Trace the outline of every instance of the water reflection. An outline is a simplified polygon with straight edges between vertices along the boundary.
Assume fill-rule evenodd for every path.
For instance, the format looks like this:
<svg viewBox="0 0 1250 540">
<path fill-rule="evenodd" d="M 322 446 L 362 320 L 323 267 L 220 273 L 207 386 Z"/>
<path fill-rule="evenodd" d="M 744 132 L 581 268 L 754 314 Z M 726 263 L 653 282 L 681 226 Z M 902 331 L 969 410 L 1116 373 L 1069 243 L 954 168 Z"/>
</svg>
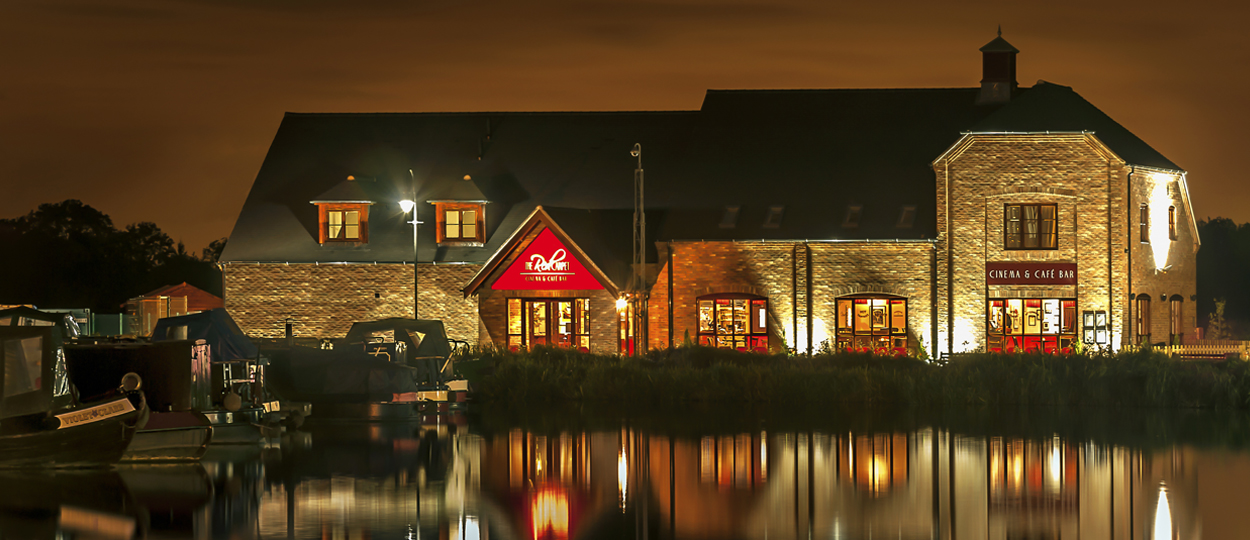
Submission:
<svg viewBox="0 0 1250 540">
<path fill-rule="evenodd" d="M 871 422 L 806 430 L 762 421 L 745 428 L 702 427 L 700 422 L 680 430 L 625 420 L 591 428 L 529 427 L 429 422 L 321 425 L 264 447 L 217 447 L 201 464 L 121 467 L 114 470 L 64 474 L 0 474 L 0 538 L 184 538 L 417 539 L 748 538 L 771 539 L 842 538 L 1006 539 L 1029 538 L 1185 539 L 1238 537 L 1250 523 L 1239 506 L 1250 485 L 1250 451 L 1240 447 L 1175 441 L 1152 445 L 1097 441 L 1070 433 L 1032 434 L 922 426 L 876 428 Z"/>
</svg>

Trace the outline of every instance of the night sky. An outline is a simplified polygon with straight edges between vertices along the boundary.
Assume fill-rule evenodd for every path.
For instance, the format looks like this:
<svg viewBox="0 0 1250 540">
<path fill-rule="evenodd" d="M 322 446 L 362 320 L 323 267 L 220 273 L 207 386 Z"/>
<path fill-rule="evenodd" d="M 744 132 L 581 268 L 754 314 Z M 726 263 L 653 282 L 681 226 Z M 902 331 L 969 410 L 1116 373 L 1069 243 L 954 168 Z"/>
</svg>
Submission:
<svg viewBox="0 0 1250 540">
<path fill-rule="evenodd" d="M 1018 80 L 1025 87 L 1041 79 L 1071 87 L 1187 171 L 1196 215 L 1250 221 L 1250 183 L 1242 179 L 1250 112 L 1245 96 L 1249 75 L 1244 3 L 1230 1 L 1198 5 L 1159 1 L 1103 3 L 1064 0 L 1007 5 L 1000 1 L 960 4 L 928 1 L 892 2 L 645 0 L 442 1 L 216 0 L 193 1 L 7 0 L 0 2 L 0 157 L 4 178 L 0 217 L 17 217 L 41 203 L 78 198 L 112 216 L 116 225 L 151 220 L 195 252 L 214 239 L 228 235 L 284 112 L 372 112 L 698 109 L 706 89 L 804 88 L 976 87 L 980 78 L 980 47 L 995 37 L 996 25 L 1018 50 Z"/>
</svg>

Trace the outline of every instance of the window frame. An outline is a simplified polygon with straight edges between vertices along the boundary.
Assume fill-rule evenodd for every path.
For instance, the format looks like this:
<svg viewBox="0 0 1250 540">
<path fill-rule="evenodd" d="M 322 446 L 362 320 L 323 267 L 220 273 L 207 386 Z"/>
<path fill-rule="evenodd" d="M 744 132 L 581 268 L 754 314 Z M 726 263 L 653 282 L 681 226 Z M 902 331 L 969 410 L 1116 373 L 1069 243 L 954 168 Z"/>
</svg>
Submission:
<svg viewBox="0 0 1250 540">
<path fill-rule="evenodd" d="M 735 349 L 745 352 L 769 352 L 769 325 L 768 321 L 769 299 L 762 296 L 744 293 L 721 293 L 698 296 L 695 303 L 695 319 L 696 339 L 700 345 L 722 348 Z M 730 316 L 734 317 L 736 309 L 734 301 L 744 301 L 745 324 L 742 332 L 722 332 L 723 326 L 720 320 L 721 311 L 718 307 L 721 301 L 729 301 Z M 709 330 L 705 330 L 703 319 L 705 302 L 710 303 Z M 721 346 L 727 339 L 730 346 Z M 742 347 L 736 347 L 740 340 Z M 758 325 L 761 319 L 764 325 Z"/>
<path fill-rule="evenodd" d="M 1134 329 L 1138 345 L 1149 345 L 1151 342 L 1151 296 L 1148 294 L 1138 294 L 1135 298 L 1134 307 Z"/>
<path fill-rule="evenodd" d="M 1149 204 L 1141 204 L 1139 208 L 1139 231 L 1140 243 L 1146 244 L 1150 244 L 1149 225 L 1150 220 L 1149 215 Z"/>
<path fill-rule="evenodd" d="M 479 203 L 447 202 L 434 202 L 436 213 L 436 239 L 439 244 L 460 245 L 483 245 L 485 224 L 484 205 Z M 474 213 L 472 221 L 475 230 L 472 236 L 463 235 L 463 229 L 466 223 L 465 215 L 470 212 Z M 456 224 L 458 236 L 449 236 L 449 227 L 453 225 L 447 217 L 453 213 L 457 216 Z"/>
<path fill-rule="evenodd" d="M 535 297 L 509 297 L 506 301 L 506 325 L 505 329 L 506 347 L 509 351 L 529 350 L 536 345 L 529 339 L 534 332 L 531 317 L 531 305 L 539 303 L 544 304 L 545 318 L 543 322 L 543 335 L 548 339 L 539 345 L 562 347 L 558 344 L 553 344 L 553 336 L 560 333 L 561 315 L 553 312 L 560 303 L 569 302 L 572 331 L 567 333 L 570 337 L 570 347 L 564 347 L 589 353 L 591 340 L 590 299 L 586 297 L 561 297 L 557 298 Z"/>
<path fill-rule="evenodd" d="M 1076 297 L 994 297 L 986 299 L 986 330 L 987 350 L 999 353 L 1029 352 L 1036 349 L 1046 353 L 1070 353 L 1081 340 L 1082 319 Z M 1030 313 L 1038 317 L 1035 323 L 1029 325 Z M 1047 331 L 1048 324 L 1058 325 L 1053 331 Z M 1053 314 L 1047 311 L 1048 304 L 1055 308 Z M 1013 311 L 1012 303 L 1017 303 L 1018 311 Z"/>
<path fill-rule="evenodd" d="M 1174 241 L 1178 240 L 1178 235 L 1176 215 L 1176 207 L 1174 206 L 1169 206 L 1168 213 L 1168 227 L 1170 240 Z"/>
<path fill-rule="evenodd" d="M 317 203 L 319 210 L 319 243 L 323 245 L 328 244 L 367 244 L 369 240 L 369 227 L 368 210 L 370 205 L 366 203 Z M 357 238 L 346 237 L 347 225 L 347 216 L 349 212 L 357 212 Z M 330 229 L 334 226 L 342 227 L 338 232 L 342 234 L 342 239 L 331 235 Z M 332 216 L 340 216 L 337 221 Z"/>
<path fill-rule="evenodd" d="M 1172 295 L 1169 299 L 1169 345 L 1180 345 L 1183 343 L 1184 329 L 1184 321 L 1183 317 L 1184 311 L 1183 297 L 1179 295 Z"/>
<path fill-rule="evenodd" d="M 857 294 L 838 297 L 834 299 L 835 313 L 833 322 L 835 346 L 837 350 L 862 350 L 869 348 L 878 354 L 882 351 L 907 354 L 911 343 L 908 336 L 910 308 L 906 297 L 887 294 Z M 855 312 L 855 305 L 866 304 L 868 308 L 868 328 L 861 331 L 858 323 L 860 319 Z M 872 319 L 876 301 L 882 302 L 885 309 L 883 324 L 879 332 Z M 902 326 L 898 327 L 895 323 L 900 307 L 902 315 Z M 844 315 L 843 309 L 851 310 Z"/>
<path fill-rule="evenodd" d="M 1013 251 L 1059 250 L 1058 232 L 1059 226 L 1059 205 L 1055 203 L 1005 203 L 1003 209 L 1003 249 Z M 1029 236 L 1036 236 L 1036 246 L 1028 246 Z M 1034 208 L 1036 213 L 1034 218 L 1028 219 L 1028 208 Z M 1028 232 L 1030 221 L 1035 223 L 1036 233 Z M 1050 209 L 1051 213 L 1049 220 L 1045 219 L 1043 209 Z M 1019 209 L 1017 219 L 1013 219 L 1012 208 Z M 1049 233 L 1044 229 L 1049 221 Z M 1051 240 L 1049 245 L 1045 245 L 1047 239 Z"/>
</svg>

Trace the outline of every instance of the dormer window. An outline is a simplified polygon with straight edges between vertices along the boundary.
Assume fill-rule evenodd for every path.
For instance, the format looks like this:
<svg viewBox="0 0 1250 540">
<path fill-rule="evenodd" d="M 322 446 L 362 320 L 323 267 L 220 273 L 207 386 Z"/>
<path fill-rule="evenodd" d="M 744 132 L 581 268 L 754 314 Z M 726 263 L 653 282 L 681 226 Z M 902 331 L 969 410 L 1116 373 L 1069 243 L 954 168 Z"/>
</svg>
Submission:
<svg viewBox="0 0 1250 540">
<path fill-rule="evenodd" d="M 484 219 L 483 204 L 474 203 L 436 202 L 437 222 L 437 239 L 439 243 L 454 244 L 484 244 Z"/>
<path fill-rule="evenodd" d="M 368 244 L 368 209 L 372 202 L 369 195 L 359 181 L 353 176 L 348 176 L 345 180 L 309 202 L 318 206 L 318 240 L 320 244 Z"/>
<path fill-rule="evenodd" d="M 736 227 L 740 207 L 735 205 L 736 206 L 725 206 L 722 218 L 719 224 L 719 228 L 726 229 L 732 229 Z"/>
<path fill-rule="evenodd" d="M 856 205 L 848 205 L 842 225 L 843 228 L 858 228 L 860 217 L 863 206 L 855 204 Z"/>
<path fill-rule="evenodd" d="M 320 243 L 368 243 L 368 204 L 352 203 L 319 203 Z"/>
<path fill-rule="evenodd" d="M 913 227 L 915 219 L 916 209 L 917 207 L 913 205 L 907 205 L 902 207 L 896 227 L 900 229 L 909 229 Z"/>
<path fill-rule="evenodd" d="M 762 227 L 767 228 L 778 228 L 781 222 L 784 210 L 784 205 L 773 205 L 768 208 L 769 209 Z"/>
</svg>

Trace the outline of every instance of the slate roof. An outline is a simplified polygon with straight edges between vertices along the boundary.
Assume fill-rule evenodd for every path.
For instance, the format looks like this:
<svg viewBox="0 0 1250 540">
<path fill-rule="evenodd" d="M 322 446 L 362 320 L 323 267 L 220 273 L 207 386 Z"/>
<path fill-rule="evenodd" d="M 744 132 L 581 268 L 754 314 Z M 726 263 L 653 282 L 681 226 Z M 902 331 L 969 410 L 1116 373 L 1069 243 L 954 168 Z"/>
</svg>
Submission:
<svg viewBox="0 0 1250 540">
<path fill-rule="evenodd" d="M 1018 92 L 1006 105 L 976 105 L 977 89 L 789 90 L 710 90 L 698 111 L 511 113 L 286 114 L 221 257 L 222 262 L 395 262 L 412 260 L 412 231 L 396 201 L 410 197 L 420 202 L 420 261 L 484 263 L 540 204 L 612 279 L 629 269 L 634 158 L 628 153 L 635 143 L 642 143 L 649 240 L 861 240 L 930 239 L 936 236 L 936 193 L 932 162 L 968 132 L 1091 131 L 1130 164 L 1180 169 L 1067 87 L 1042 83 Z M 368 246 L 318 245 L 316 208 L 308 203 L 350 175 L 371 199 Z M 477 196 L 484 197 L 487 241 L 484 247 L 441 247 L 434 244 L 434 207 L 423 201 Z M 741 207 L 734 228 L 720 227 L 726 205 Z M 858 228 L 841 226 L 850 205 L 862 207 Z M 916 206 L 914 225 L 897 227 L 903 206 Z M 775 227 L 764 226 L 772 206 L 784 209 Z"/>
</svg>

